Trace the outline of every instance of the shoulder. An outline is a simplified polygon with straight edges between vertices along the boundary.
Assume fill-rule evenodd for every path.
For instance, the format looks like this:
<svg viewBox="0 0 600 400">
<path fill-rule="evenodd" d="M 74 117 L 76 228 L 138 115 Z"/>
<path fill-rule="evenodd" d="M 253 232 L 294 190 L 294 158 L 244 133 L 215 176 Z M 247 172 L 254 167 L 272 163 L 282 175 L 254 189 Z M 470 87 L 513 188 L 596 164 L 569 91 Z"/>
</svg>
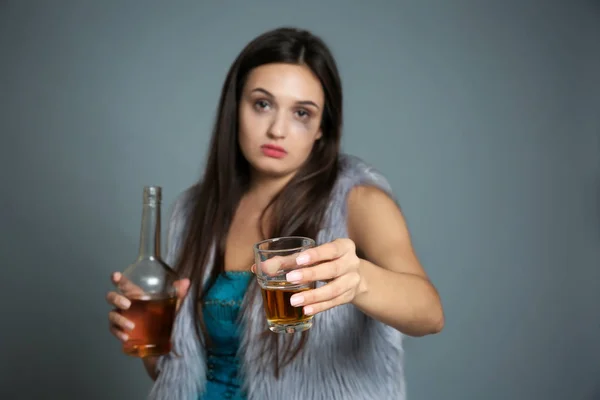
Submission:
<svg viewBox="0 0 600 400">
<path fill-rule="evenodd" d="M 195 197 L 197 192 L 198 184 L 193 185 L 188 187 L 182 191 L 177 195 L 169 208 L 169 220 L 171 225 L 181 221 L 186 220 L 190 213 L 193 207 Z"/>
<path fill-rule="evenodd" d="M 197 183 L 190 186 L 181 191 L 175 198 L 171 207 L 173 213 L 181 213 L 189 209 L 193 204 L 194 200 L 199 184 Z"/>
<path fill-rule="evenodd" d="M 356 156 L 348 154 L 342 154 L 339 161 L 338 178 L 334 192 L 334 196 L 342 196 L 338 200 L 346 202 L 350 200 L 349 195 L 353 198 L 374 197 L 386 195 L 395 201 L 395 196 L 391 184 L 384 174 L 370 163 Z"/>
<path fill-rule="evenodd" d="M 165 261 L 170 265 L 174 266 L 176 262 L 176 256 L 182 244 L 184 233 L 195 202 L 198 185 L 198 183 L 187 188 L 178 194 L 169 209 L 169 213 L 167 235 L 167 251 Z"/>
<path fill-rule="evenodd" d="M 394 211 L 399 208 L 391 184 L 383 173 L 369 163 L 355 156 L 349 155 L 344 155 L 340 163 L 340 173 L 341 179 L 346 181 L 345 202 L 346 213 L 348 217 L 354 216 L 359 218 L 351 218 L 351 220 L 363 220 L 363 218 L 371 217 L 373 213 Z"/>
<path fill-rule="evenodd" d="M 319 237 L 320 242 L 327 242 L 339 237 L 346 237 L 348 233 L 348 223 L 349 213 L 355 216 L 361 211 L 368 212 L 369 205 L 380 201 L 382 196 L 386 202 L 396 202 L 392 188 L 386 177 L 371 164 L 356 156 L 347 154 L 340 154 L 338 165 L 338 177 L 332 190 L 330 202 L 327 210 L 323 229 Z M 355 209 L 357 204 L 361 205 L 360 211 Z"/>
<path fill-rule="evenodd" d="M 199 184 L 197 183 L 180 192 L 176 197 L 169 208 L 168 217 L 169 236 L 180 235 L 185 228 L 187 222 L 193 211 L 194 205 L 196 204 L 198 192 Z"/>
</svg>

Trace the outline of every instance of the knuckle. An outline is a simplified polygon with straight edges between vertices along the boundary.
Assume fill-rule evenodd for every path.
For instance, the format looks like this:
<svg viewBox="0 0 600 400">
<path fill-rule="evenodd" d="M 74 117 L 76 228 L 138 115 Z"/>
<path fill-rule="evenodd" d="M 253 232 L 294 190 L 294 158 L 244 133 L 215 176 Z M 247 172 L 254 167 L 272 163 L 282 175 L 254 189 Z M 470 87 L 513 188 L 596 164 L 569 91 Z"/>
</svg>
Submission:
<svg viewBox="0 0 600 400">
<path fill-rule="evenodd" d="M 358 286 L 361 280 L 361 277 L 359 273 L 357 272 L 353 272 L 351 273 L 349 278 L 352 285 L 353 286 Z"/>
<path fill-rule="evenodd" d="M 127 327 L 128 321 L 126 318 L 119 314 L 115 312 L 112 312 L 111 316 L 109 318 L 113 325 L 121 329 L 123 329 Z"/>
<path fill-rule="evenodd" d="M 331 284 L 327 285 L 330 286 L 329 290 L 330 294 L 330 298 L 334 298 L 338 297 L 341 293 L 341 289 L 340 289 L 339 285 Z"/>
<path fill-rule="evenodd" d="M 128 332 L 133 330 L 134 328 L 134 324 L 129 320 L 123 317 L 120 321 L 120 325 L 123 330 Z"/>
<path fill-rule="evenodd" d="M 351 239 L 347 238 L 340 238 L 335 241 L 337 246 L 338 252 L 340 255 L 346 252 L 354 250 L 355 246 L 354 242 Z"/>
<path fill-rule="evenodd" d="M 112 310 L 109 314 L 109 321 L 114 324 L 118 324 L 120 316 L 117 312 L 113 311 Z"/>
<path fill-rule="evenodd" d="M 347 291 L 343 297 L 344 297 L 344 302 L 346 303 L 352 301 L 354 297 L 354 295 L 352 291 Z"/>
<path fill-rule="evenodd" d="M 119 309 L 126 310 L 131 306 L 131 304 L 130 300 L 126 297 L 121 295 L 117 295 L 116 297 L 115 295 L 115 304 Z"/>
<path fill-rule="evenodd" d="M 107 294 L 106 298 L 109 304 L 110 304 L 117 307 L 122 309 L 127 307 L 123 307 L 125 297 L 120 295 L 115 292 L 111 292 Z"/>
<path fill-rule="evenodd" d="M 332 273 L 333 277 L 339 277 L 342 271 L 342 264 L 339 259 L 332 261 Z"/>
<path fill-rule="evenodd" d="M 336 257 L 340 257 L 344 252 L 344 244 L 343 239 L 337 239 L 333 242 L 335 249 L 335 253 Z"/>
<path fill-rule="evenodd" d="M 304 300 L 304 304 L 310 304 L 312 303 L 316 300 L 317 296 L 316 297 L 313 291 L 308 291 L 303 294 Z"/>
<path fill-rule="evenodd" d="M 125 297 L 117 294 L 115 294 L 112 299 L 112 304 L 119 308 L 119 309 L 123 309 Z"/>
<path fill-rule="evenodd" d="M 111 334 L 121 341 L 126 341 L 128 337 L 126 333 L 113 326 L 110 330 Z"/>
<path fill-rule="evenodd" d="M 347 240 L 346 238 L 346 244 L 349 251 L 353 251 L 353 253 L 356 249 L 356 246 L 354 241 L 348 238 Z"/>
<path fill-rule="evenodd" d="M 326 251 L 323 250 L 323 246 L 319 246 L 307 251 L 306 254 L 308 254 L 311 260 L 321 260 L 325 258 L 326 258 Z"/>
<path fill-rule="evenodd" d="M 315 280 L 317 274 L 314 268 L 306 268 L 303 273 L 303 277 L 305 281 L 311 281 Z"/>
<path fill-rule="evenodd" d="M 324 302 L 320 310 L 320 311 L 324 311 L 332 308 L 336 305 L 334 301 L 332 300 Z"/>
</svg>

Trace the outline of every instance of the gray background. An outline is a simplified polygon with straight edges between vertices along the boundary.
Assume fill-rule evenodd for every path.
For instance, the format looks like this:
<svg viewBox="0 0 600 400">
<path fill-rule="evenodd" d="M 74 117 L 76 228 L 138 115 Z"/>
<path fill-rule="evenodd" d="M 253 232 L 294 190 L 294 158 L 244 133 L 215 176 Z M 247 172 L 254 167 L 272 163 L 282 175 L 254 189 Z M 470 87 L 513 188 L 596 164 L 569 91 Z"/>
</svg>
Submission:
<svg viewBox="0 0 600 400">
<path fill-rule="evenodd" d="M 338 59 L 345 87 L 345 150 L 365 158 L 388 175 L 400 199 L 421 258 L 442 295 L 448 322 L 442 334 L 405 343 L 409 400 L 600 399 L 600 269 L 599 173 L 600 169 L 600 4 L 596 1 L 382 1 L 372 2 L 160 1 L 5 1 L 0 1 L 0 131 L 1 135 L 0 260 L 2 268 L 1 399 L 142 399 L 151 385 L 139 361 L 123 356 L 107 328 L 108 305 L 104 302 L 111 270 L 122 270 L 137 254 L 142 185 L 150 183 L 164 186 L 166 204 L 200 175 L 221 83 L 232 60 L 248 40 L 268 29 L 287 24 L 305 27 L 325 37 Z"/>
</svg>

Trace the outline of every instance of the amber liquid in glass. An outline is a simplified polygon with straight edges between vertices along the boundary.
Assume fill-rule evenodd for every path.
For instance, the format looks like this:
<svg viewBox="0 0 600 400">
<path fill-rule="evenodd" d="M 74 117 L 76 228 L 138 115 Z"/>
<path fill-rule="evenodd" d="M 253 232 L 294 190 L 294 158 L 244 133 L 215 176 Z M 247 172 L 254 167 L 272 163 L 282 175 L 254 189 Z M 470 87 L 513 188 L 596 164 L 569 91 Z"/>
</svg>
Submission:
<svg viewBox="0 0 600 400">
<path fill-rule="evenodd" d="M 138 357 L 157 356 L 169 353 L 171 349 L 171 336 L 175 317 L 177 301 L 177 297 L 168 297 L 170 298 L 148 299 L 131 299 L 131 307 L 127 310 L 119 310 L 122 315 L 133 322 L 135 326 L 133 330 L 128 332 L 129 338 L 123 345 L 123 350 L 126 354 Z"/>
<path fill-rule="evenodd" d="M 292 306 L 289 299 L 295 294 L 312 289 L 309 287 L 293 288 L 289 288 L 285 286 L 280 287 L 269 287 L 265 288 L 261 287 L 264 307 L 269 324 L 288 325 L 302 324 L 311 320 L 314 316 L 304 314 L 302 306 Z"/>
</svg>

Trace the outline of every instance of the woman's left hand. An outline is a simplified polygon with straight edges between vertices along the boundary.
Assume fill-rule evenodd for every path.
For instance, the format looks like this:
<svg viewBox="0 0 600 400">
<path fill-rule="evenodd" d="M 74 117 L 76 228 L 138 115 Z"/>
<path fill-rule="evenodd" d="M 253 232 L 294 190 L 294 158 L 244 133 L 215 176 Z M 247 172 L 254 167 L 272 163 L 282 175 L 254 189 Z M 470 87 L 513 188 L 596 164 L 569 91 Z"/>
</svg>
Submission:
<svg viewBox="0 0 600 400">
<path fill-rule="evenodd" d="M 356 248 L 354 243 L 351 239 L 341 238 L 307 250 L 298 254 L 294 262 L 299 266 L 307 266 L 287 273 L 286 278 L 290 283 L 308 283 L 318 281 L 327 281 L 328 283 L 318 288 L 293 295 L 290 300 L 292 306 L 303 306 L 305 315 L 312 315 L 346 303 L 352 302 L 357 295 L 365 291 L 364 284 L 360 270 L 360 260 L 356 253 Z"/>
</svg>

